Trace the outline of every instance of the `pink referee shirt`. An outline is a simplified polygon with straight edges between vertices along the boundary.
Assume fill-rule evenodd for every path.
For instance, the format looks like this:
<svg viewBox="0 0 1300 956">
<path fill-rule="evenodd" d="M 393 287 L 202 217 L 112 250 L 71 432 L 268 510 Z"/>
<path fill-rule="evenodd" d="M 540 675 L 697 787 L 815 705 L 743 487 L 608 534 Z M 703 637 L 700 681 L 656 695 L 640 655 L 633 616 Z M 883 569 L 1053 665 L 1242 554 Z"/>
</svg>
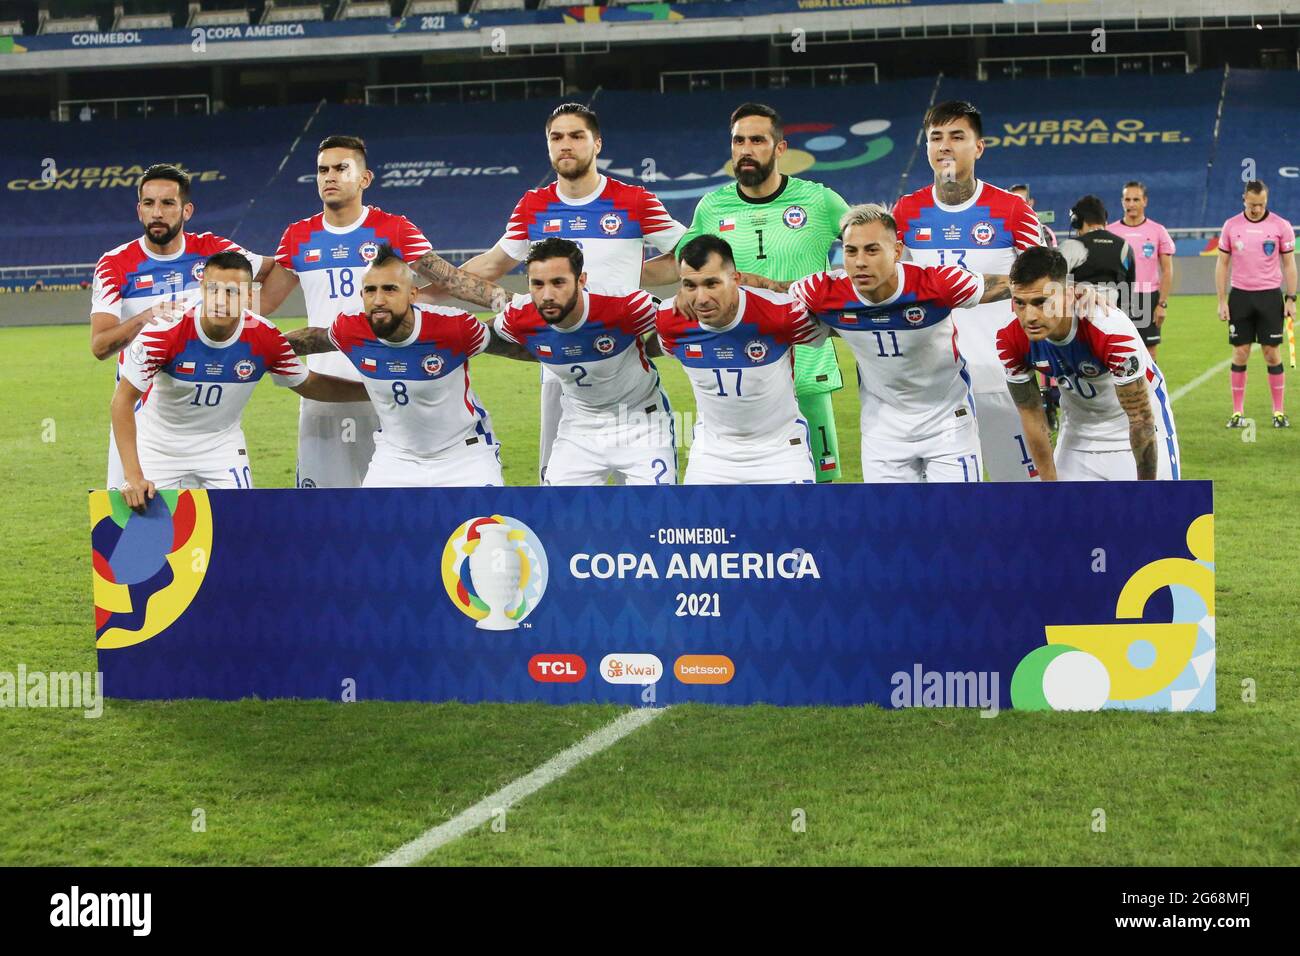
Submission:
<svg viewBox="0 0 1300 956">
<path fill-rule="evenodd" d="M 1159 287 L 1159 256 L 1164 255 L 1173 255 L 1175 251 L 1174 243 L 1165 227 L 1151 219 L 1147 218 L 1135 226 L 1128 225 L 1121 219 L 1106 226 L 1107 230 L 1125 239 L 1135 254 L 1135 274 L 1134 291 L 1143 293 L 1157 291 Z"/>
<path fill-rule="evenodd" d="M 1224 224 L 1218 244 L 1219 251 L 1231 254 L 1231 287 L 1247 291 L 1257 291 L 1279 289 L 1282 283 L 1281 256 L 1295 249 L 1295 235 L 1292 225 L 1276 213 L 1268 212 L 1263 220 L 1256 222 L 1249 221 L 1243 212 L 1227 220 Z"/>
</svg>

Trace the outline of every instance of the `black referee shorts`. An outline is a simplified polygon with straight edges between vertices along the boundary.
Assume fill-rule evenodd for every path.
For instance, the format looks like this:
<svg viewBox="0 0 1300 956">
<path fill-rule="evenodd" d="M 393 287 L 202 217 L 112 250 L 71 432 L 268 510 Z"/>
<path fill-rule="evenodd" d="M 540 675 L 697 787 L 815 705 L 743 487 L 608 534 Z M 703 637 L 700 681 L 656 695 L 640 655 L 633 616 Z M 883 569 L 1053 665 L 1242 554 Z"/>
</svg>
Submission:
<svg viewBox="0 0 1300 956">
<path fill-rule="evenodd" d="M 1158 345 L 1161 341 L 1161 330 L 1155 320 L 1155 307 L 1159 294 L 1158 290 L 1143 292 L 1134 292 L 1131 296 L 1129 308 L 1129 316 L 1137 329 L 1143 341 L 1148 347 Z"/>
<path fill-rule="evenodd" d="M 1256 341 L 1263 345 L 1280 345 L 1283 337 L 1284 317 L 1284 304 L 1281 289 L 1250 291 L 1232 288 L 1228 296 L 1229 319 L 1229 343 L 1235 346 L 1248 345 Z"/>
</svg>

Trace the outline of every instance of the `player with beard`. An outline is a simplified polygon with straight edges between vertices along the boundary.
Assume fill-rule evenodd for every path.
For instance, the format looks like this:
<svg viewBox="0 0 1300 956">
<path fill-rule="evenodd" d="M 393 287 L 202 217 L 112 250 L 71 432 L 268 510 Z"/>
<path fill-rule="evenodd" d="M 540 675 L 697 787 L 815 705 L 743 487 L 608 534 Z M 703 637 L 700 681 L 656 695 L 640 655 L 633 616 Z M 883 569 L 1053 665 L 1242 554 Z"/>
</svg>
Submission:
<svg viewBox="0 0 1300 956">
<path fill-rule="evenodd" d="M 544 482 L 548 485 L 599 485 L 618 474 L 627 485 L 676 484 L 677 464 L 671 409 L 654 365 L 649 360 L 642 337 L 655 330 L 656 301 L 645 291 L 608 291 L 588 282 L 582 250 L 572 241 L 550 237 L 533 247 L 526 260 L 530 295 L 519 295 L 492 325 L 498 336 L 523 346 L 561 381 L 563 410 Z"/>
<path fill-rule="evenodd" d="M 147 324 L 171 311 L 170 304 L 177 303 L 177 315 L 196 304 L 200 298 L 200 285 L 206 258 L 224 251 L 238 252 L 252 264 L 255 280 L 265 282 L 282 270 L 270 259 L 248 252 L 230 240 L 210 233 L 192 233 L 184 230 L 195 211 L 190 195 L 191 177 L 176 165 L 156 163 L 145 170 L 138 186 L 137 214 L 144 235 L 105 253 L 97 262 L 92 289 L 91 316 L 91 351 L 98 360 L 118 355 L 120 377 L 120 353 Z M 125 475 L 110 428 L 107 487 L 120 487 Z"/>
<path fill-rule="evenodd" d="M 725 240 L 733 251 L 742 284 L 762 286 L 750 277 L 787 282 L 827 269 L 830 249 L 839 236 L 839 222 L 849 207 L 837 193 L 821 184 L 782 173 L 778 165 L 787 148 L 781 116 L 771 107 L 757 103 L 744 103 L 730 117 L 731 163 L 737 181 L 703 196 L 697 206 L 690 227 L 678 249 L 699 235 L 713 235 Z M 843 386 L 833 343 L 823 340 L 813 347 L 801 343 L 794 347 L 795 389 L 801 414 L 808 424 L 813 442 L 812 452 L 818 482 L 831 481 L 840 475 L 838 443 L 830 394 Z"/>
<path fill-rule="evenodd" d="M 469 359 L 485 351 L 520 358 L 521 349 L 493 339 L 486 324 L 460 309 L 415 303 L 412 270 L 391 246 L 381 245 L 372 264 L 358 282 L 365 311 L 339 314 L 328 330 L 311 326 L 286 334 L 299 356 L 338 350 L 359 373 L 378 416 L 379 430 L 373 435 L 374 451 L 362 487 L 503 486 L 499 445 L 488 414 L 471 389 Z"/>
<path fill-rule="evenodd" d="M 607 289 L 627 290 L 673 283 L 677 276 L 671 253 L 686 229 L 668 214 L 656 195 L 639 186 L 621 182 L 601 174 L 595 162 L 603 146 L 597 114 L 582 104 L 568 103 L 556 108 L 544 124 L 550 161 L 557 177 L 550 185 L 529 191 L 517 203 L 501 238 L 493 248 L 463 264 L 463 271 L 494 281 L 509 272 L 527 257 L 531 246 L 547 238 L 569 239 L 580 246 L 587 273 L 594 284 Z M 542 380 L 539 479 L 544 482 L 562 414 L 562 384 L 546 362 L 542 364 Z M 667 255 L 644 261 L 646 244 Z M 615 470 L 615 484 L 622 480 L 621 471 Z"/>
<path fill-rule="evenodd" d="M 497 286 L 460 272 L 432 252 L 428 239 L 405 217 L 363 203 L 364 192 L 374 181 L 363 139 L 335 134 L 326 138 L 318 145 L 316 176 L 322 211 L 290 225 L 284 232 L 275 258 L 287 269 L 278 280 L 266 283 L 261 299 L 267 312 L 275 311 L 296 283 L 302 286 L 310 326 L 327 329 L 339 314 L 358 312 L 363 307 L 359 279 L 374 260 L 381 244 L 387 244 L 427 278 L 425 284 L 436 280 L 462 300 L 503 308 L 509 296 Z M 359 487 L 374 452 L 370 439 L 379 423 L 369 402 L 350 407 L 303 400 L 300 404 L 297 458 L 297 484 L 299 488 Z M 360 381 L 355 369 L 340 355 L 310 357 L 308 367 L 350 380 Z"/>
</svg>

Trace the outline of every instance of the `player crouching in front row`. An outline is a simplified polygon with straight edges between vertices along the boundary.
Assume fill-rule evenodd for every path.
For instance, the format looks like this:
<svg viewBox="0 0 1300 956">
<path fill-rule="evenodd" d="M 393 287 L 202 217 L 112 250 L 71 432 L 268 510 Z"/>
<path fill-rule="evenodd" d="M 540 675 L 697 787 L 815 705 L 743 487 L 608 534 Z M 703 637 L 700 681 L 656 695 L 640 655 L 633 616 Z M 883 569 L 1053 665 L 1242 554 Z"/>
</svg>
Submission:
<svg viewBox="0 0 1300 956">
<path fill-rule="evenodd" d="M 1179 447 L 1164 379 L 1127 315 L 1102 303 L 1079 298 L 1066 286 L 1067 262 L 1059 251 L 1042 246 L 1028 249 L 1017 258 L 1010 271 L 1012 305 L 1016 318 L 998 332 L 997 345 L 1011 395 L 1018 407 L 1030 453 L 1043 480 L 1091 480 L 1178 479 L 1180 475 Z M 1056 378 L 1060 386 L 1062 420 L 1054 456 L 1034 370 Z"/>
<path fill-rule="evenodd" d="M 470 387 L 469 358 L 485 352 L 528 358 L 520 347 L 491 338 L 487 325 L 460 309 L 414 303 L 413 277 L 407 263 L 385 243 L 362 278 L 363 313 L 339 314 L 330 328 L 302 328 L 286 336 L 299 355 L 339 350 L 358 370 L 381 423 L 375 435 L 375 450 L 362 487 L 503 486 L 499 447 L 489 416 Z"/>
<path fill-rule="evenodd" d="M 679 293 L 660 308 L 655 321 L 662 349 L 680 360 L 694 392 L 698 412 L 684 484 L 744 484 L 815 483 L 808 424 L 801 415 L 793 384 L 794 345 L 820 346 L 827 338 L 827 329 L 815 320 L 800 301 L 787 294 L 741 286 L 730 245 L 714 235 L 699 235 L 677 250 L 681 285 Z"/>
<path fill-rule="evenodd" d="M 205 261 L 199 305 L 181 315 L 144 328 L 124 353 L 120 379 L 111 406 L 114 435 L 126 477 L 120 488 L 128 505 L 141 511 L 159 488 L 252 488 L 252 479 L 240 417 L 257 382 L 268 372 L 274 382 L 313 400 L 339 402 L 367 400 L 363 386 L 306 370 L 281 332 L 270 322 L 246 309 L 254 279 L 250 262 L 238 252 L 228 251 L 214 254 Z"/>
</svg>

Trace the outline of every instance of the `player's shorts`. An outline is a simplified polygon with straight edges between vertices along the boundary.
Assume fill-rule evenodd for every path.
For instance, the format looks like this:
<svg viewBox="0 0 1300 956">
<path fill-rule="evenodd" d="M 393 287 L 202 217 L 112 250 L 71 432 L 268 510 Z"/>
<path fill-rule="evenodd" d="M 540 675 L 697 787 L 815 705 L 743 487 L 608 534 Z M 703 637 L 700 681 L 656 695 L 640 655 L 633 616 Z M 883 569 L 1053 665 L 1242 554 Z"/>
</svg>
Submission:
<svg viewBox="0 0 1300 956">
<path fill-rule="evenodd" d="M 300 404 L 298 444 L 297 488 L 350 488 L 361 487 L 368 466 L 375 452 L 375 434 L 380 428 L 379 418 L 370 403 L 335 403 L 319 402 L 303 398 Z"/>
<path fill-rule="evenodd" d="M 381 435 L 376 438 L 374 456 L 369 464 L 362 486 L 367 488 L 504 486 L 500 460 L 500 444 L 488 444 L 482 436 L 476 436 L 437 455 L 425 458 L 413 457 L 389 445 Z"/>
<path fill-rule="evenodd" d="M 861 448 L 864 483 L 979 482 L 982 475 L 977 431 L 970 412 L 966 409 L 966 415 L 954 416 L 951 427 L 934 435 L 915 441 L 895 441 L 864 437 Z"/>
<path fill-rule="evenodd" d="M 1155 322 L 1155 306 L 1158 300 L 1158 290 L 1133 292 L 1129 304 L 1129 315 L 1144 343 L 1149 347 L 1161 344 L 1161 328 Z"/>
<path fill-rule="evenodd" d="M 562 415 L 562 386 L 559 377 L 549 370 L 545 364 L 540 364 L 541 382 L 540 403 L 539 468 L 539 483 L 545 484 L 548 464 L 558 432 L 559 425 Z"/>
<path fill-rule="evenodd" d="M 1136 461 L 1131 449 L 1096 451 L 1081 450 L 1070 445 L 1067 439 L 1057 445 L 1054 455 L 1058 481 L 1116 481 L 1137 479 Z M 1157 480 L 1176 480 L 1181 477 L 1180 454 L 1176 435 L 1170 436 L 1157 432 L 1158 453 Z"/>
<path fill-rule="evenodd" d="M 796 419 L 788 429 L 770 441 L 750 444 L 727 441 L 712 435 L 699 423 L 695 427 L 683 483 L 688 485 L 767 484 L 816 483 L 810 448 L 810 439 L 807 423 L 802 419 Z"/>
<path fill-rule="evenodd" d="M 974 394 L 977 416 L 977 426 L 981 458 L 987 480 L 1005 482 L 1036 480 L 1037 473 L 1024 438 L 1019 412 L 1005 387 L 1001 392 L 980 392 Z"/>
<path fill-rule="evenodd" d="M 250 489 L 254 487 L 246 447 L 242 443 L 214 453 L 204 453 L 201 461 L 177 459 L 140 452 L 140 463 L 144 476 L 160 490 L 183 489 Z"/>
<path fill-rule="evenodd" d="M 586 416 L 567 409 L 562 417 L 543 484 L 561 486 L 602 485 L 617 474 L 625 485 L 670 485 L 678 483 L 675 426 L 666 396 L 661 391 L 655 400 L 643 408 L 631 409 L 601 417 Z"/>
<path fill-rule="evenodd" d="M 1248 345 L 1256 341 L 1263 345 L 1280 345 L 1283 339 L 1284 317 L 1284 304 L 1281 289 L 1250 291 L 1231 288 L 1228 299 L 1229 317 L 1229 343 L 1235 346 Z"/>
</svg>

